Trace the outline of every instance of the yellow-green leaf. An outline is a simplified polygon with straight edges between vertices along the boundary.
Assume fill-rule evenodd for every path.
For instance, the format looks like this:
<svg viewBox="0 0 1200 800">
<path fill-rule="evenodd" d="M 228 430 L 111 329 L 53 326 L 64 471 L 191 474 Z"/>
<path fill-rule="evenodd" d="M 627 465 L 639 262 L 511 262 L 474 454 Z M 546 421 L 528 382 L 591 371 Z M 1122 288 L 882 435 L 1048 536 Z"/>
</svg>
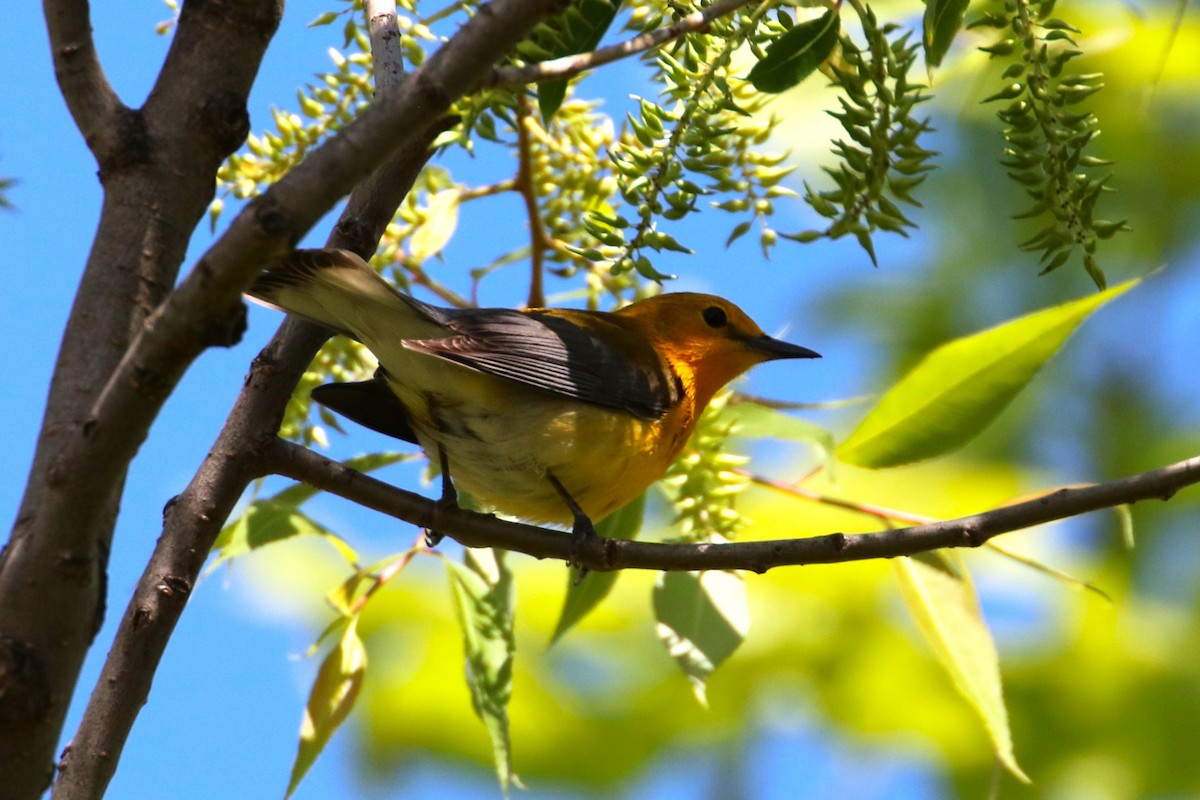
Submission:
<svg viewBox="0 0 1200 800">
<path fill-rule="evenodd" d="M 952 677 L 957 689 L 982 718 L 997 757 L 1007 770 L 1024 783 L 1030 782 L 1015 760 L 1006 709 L 1003 698 L 998 656 L 994 642 L 983 618 L 972 582 L 960 556 L 950 551 L 937 551 L 912 558 L 900 557 L 894 561 L 902 595 L 918 628 L 935 655 Z"/>
<path fill-rule="evenodd" d="M 413 260 L 420 263 L 440 252 L 452 238 L 457 226 L 460 192 L 459 188 L 450 188 L 433 195 L 424 211 L 425 218 L 420 226 L 416 228 L 409 242 L 409 253 Z"/>
<path fill-rule="evenodd" d="M 749 630 L 750 616 L 744 582 L 738 574 L 730 571 L 714 570 L 702 572 L 665 572 L 660 575 L 653 592 L 653 601 L 659 638 L 688 678 L 699 703 L 707 705 L 705 685 L 708 676 L 739 647 Z"/>
<path fill-rule="evenodd" d="M 1082 321 L 1102 305 L 1133 287 L 1139 281 L 1133 280 L 1106 291 L 1034 313 L 970 336 L 949 342 L 935 349 L 883 396 L 879 402 L 836 452 L 841 461 L 869 468 L 889 467 L 933 457 L 960 447 L 984 429 L 1024 387 Z"/>
<path fill-rule="evenodd" d="M 729 403 L 721 413 L 732 421 L 734 435 L 752 439 L 773 438 L 802 442 L 815 448 L 824 460 L 826 469 L 833 475 L 834 438 L 831 431 L 807 420 L 799 418 L 750 400 L 742 399 L 735 403 Z"/>
<path fill-rule="evenodd" d="M 573 575 L 569 570 L 567 576 L 568 585 L 561 614 L 549 642 L 551 646 L 590 612 L 609 594 L 621 571 L 589 572 L 582 581 L 575 581 Z M 640 531 L 645 509 L 646 492 L 639 496 L 595 525 L 597 534 L 607 538 L 636 539 Z"/>
<path fill-rule="evenodd" d="M 985 546 L 997 553 L 1005 557 L 1070 586 L 1080 588 L 1093 593 L 1112 605 L 1112 598 L 1103 590 L 1093 583 L 1076 577 L 1064 571 L 1022 553 L 1016 551 L 1002 544 L 996 539 L 987 541 Z"/>
<path fill-rule="evenodd" d="M 209 574 L 221 564 L 265 545 L 296 536 L 307 535 L 322 536 L 350 564 L 357 562 L 357 553 L 346 541 L 307 516 L 292 503 L 282 502 L 274 498 L 257 500 L 249 506 L 244 513 L 220 532 L 212 550 L 218 555 L 205 574 Z"/>
<path fill-rule="evenodd" d="M 511 785 L 520 785 L 513 771 L 509 723 L 507 711 L 512 689 L 513 656 L 515 649 L 513 626 L 514 596 L 512 574 L 504 560 L 505 551 L 481 548 L 465 550 L 464 565 L 445 558 L 457 616 L 463 635 L 467 680 L 475 710 L 486 726 L 492 740 L 494 764 L 503 793 L 507 796 Z"/>
<path fill-rule="evenodd" d="M 290 797 L 336 730 L 350 713 L 361 687 L 367 660 L 364 646 L 357 634 L 357 617 L 349 620 L 337 645 L 327 654 L 320 667 L 312 688 L 301 725 L 299 745 L 285 797 Z"/>
</svg>

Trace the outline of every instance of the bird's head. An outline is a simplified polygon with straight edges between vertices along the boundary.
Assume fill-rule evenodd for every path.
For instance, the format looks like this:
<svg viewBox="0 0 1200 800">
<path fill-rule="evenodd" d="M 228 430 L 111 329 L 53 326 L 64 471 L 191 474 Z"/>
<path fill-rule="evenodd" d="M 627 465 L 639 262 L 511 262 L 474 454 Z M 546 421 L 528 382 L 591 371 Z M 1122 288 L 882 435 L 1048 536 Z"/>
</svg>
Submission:
<svg viewBox="0 0 1200 800">
<path fill-rule="evenodd" d="M 820 358 L 819 354 L 807 348 L 770 337 L 743 311 L 730 301 L 715 296 L 696 293 L 672 293 L 656 296 L 633 304 L 617 312 L 628 319 L 653 342 L 656 350 L 675 366 L 685 381 L 690 377 L 699 403 L 703 405 L 726 384 L 757 364 L 772 360 L 798 358 Z"/>
</svg>

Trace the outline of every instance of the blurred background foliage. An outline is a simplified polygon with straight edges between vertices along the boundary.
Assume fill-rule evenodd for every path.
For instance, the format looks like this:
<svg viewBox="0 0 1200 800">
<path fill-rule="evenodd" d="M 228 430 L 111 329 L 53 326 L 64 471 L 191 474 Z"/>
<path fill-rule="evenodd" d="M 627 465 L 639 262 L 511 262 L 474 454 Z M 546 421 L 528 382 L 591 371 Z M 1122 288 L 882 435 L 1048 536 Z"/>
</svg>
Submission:
<svg viewBox="0 0 1200 800">
<path fill-rule="evenodd" d="M 688 796 L 985 796 L 996 779 L 1003 797 L 1169 798 L 1200 797 L 1200 494 L 1192 489 L 1167 502 L 1134 507 L 1137 549 L 1124 548 L 1116 514 L 1101 514 L 1003 537 L 1002 543 L 1099 585 L 1113 602 L 1031 571 L 987 550 L 966 553 L 999 648 L 1017 757 L 1035 783 L 1029 788 L 997 773 L 985 732 L 923 643 L 903 608 L 890 564 L 881 562 L 780 569 L 746 579 L 753 619 L 749 639 L 712 677 L 704 710 L 654 634 L 650 574 L 623 573 L 610 597 L 574 631 L 547 649 L 568 580 L 562 565 L 517 556 L 517 655 L 510 713 L 516 772 L 532 787 L 528 796 L 610 796 L 647 791 L 647 775 L 680 773 Z M 1104 72 L 1106 88 L 1088 100 L 1104 131 L 1091 150 L 1116 163 L 1107 217 L 1129 220 L 1132 230 L 1104 244 L 1101 260 L 1111 284 L 1164 266 L 1160 273 L 1093 319 L 985 434 L 960 452 L 933 462 L 873 473 L 840 465 L 806 487 L 922 515 L 949 517 L 984 510 L 1039 489 L 1130 474 L 1200 453 L 1200 191 L 1200 15 L 1189 9 L 1176 29 L 1177 2 L 1060 3 L 1059 12 L 1082 30 L 1079 72 Z M 815 400 L 882 392 L 936 344 L 1094 290 L 1076 263 L 1039 279 L 1036 258 L 1017 249 L 1028 224 L 1010 219 L 1027 201 L 996 161 L 1003 143 L 994 108 L 979 101 L 996 90 L 1002 69 L 974 49 L 995 34 L 967 30 L 933 78 L 930 103 L 937 168 L 922 187 L 913 238 L 879 237 L 877 271 L 852 240 L 781 246 L 773 252 L 772 290 L 790 296 L 797 331 L 840 368 L 829 382 L 808 376 L 773 392 L 788 399 Z M 462 680 L 462 643 L 441 564 L 423 554 L 371 602 L 359 626 L 371 659 L 362 695 L 347 730 L 370 773 L 403 787 L 404 767 L 431 762 L 447 769 L 468 768 L 490 794 L 492 749 Z M 309 621 L 315 635 L 331 618 L 321 596 L 346 577 L 345 564 L 318 541 L 295 540 L 240 560 L 238 584 L 262 602 Z M 781 117 L 772 138 L 798 168 L 786 183 L 802 193 L 804 180 L 819 182 L 836 124 L 822 112 L 835 101 L 818 79 L 776 98 L 764 111 Z M 753 487 L 742 498 L 746 539 L 877 530 L 879 520 Z M 757 243 L 739 242 L 730 250 L 699 221 L 685 221 L 687 238 L 703 260 L 723 263 L 710 282 L 718 289 L 737 280 L 732 262 L 760 260 Z M 751 469 L 783 480 L 801 478 L 815 463 L 807 448 L 756 443 Z M 330 526 L 364 549 L 396 550 L 416 532 L 389 519 Z M 865 408 L 853 405 L 807 414 L 844 439 Z M 880 3 L 878 15 L 919 24 L 911 3 Z M 467 285 L 450 244 L 439 280 Z M 645 529 L 657 533 L 670 522 L 665 503 L 654 501 Z M 791 792 L 771 794 L 764 785 L 802 770 Z M 412 483 L 412 466 L 380 471 L 385 480 Z M 796 231 L 820 222 L 796 206 L 794 225 Z M 593 77 L 578 88 L 588 98 L 605 79 Z M 334 450 L 364 447 L 360 431 Z M 458 235 L 470 237 L 470 214 L 464 209 Z"/>
</svg>

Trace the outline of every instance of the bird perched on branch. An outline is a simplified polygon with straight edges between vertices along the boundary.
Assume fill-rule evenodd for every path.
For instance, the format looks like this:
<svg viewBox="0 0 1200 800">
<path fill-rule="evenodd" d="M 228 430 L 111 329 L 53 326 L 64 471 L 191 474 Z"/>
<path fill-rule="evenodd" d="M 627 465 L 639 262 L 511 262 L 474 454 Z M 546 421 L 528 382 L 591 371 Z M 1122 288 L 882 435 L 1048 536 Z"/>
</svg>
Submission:
<svg viewBox="0 0 1200 800">
<path fill-rule="evenodd" d="M 571 523 L 579 538 L 594 532 L 592 524 L 632 500 L 663 475 L 687 441 L 702 411 L 718 390 L 756 364 L 775 359 L 820 357 L 814 351 L 769 337 L 737 306 L 719 297 L 693 293 L 662 294 L 611 312 L 553 309 L 451 309 L 432 306 L 396 291 L 355 253 L 331 250 L 297 250 L 262 272 L 247 294 L 264 304 L 305 317 L 361 342 L 377 357 L 380 367 L 371 381 L 325 385 L 313 391 L 314 400 L 369 428 L 419 445 L 443 470 L 444 503 L 455 501 L 453 484 L 501 513 L 540 523 Z"/>
</svg>

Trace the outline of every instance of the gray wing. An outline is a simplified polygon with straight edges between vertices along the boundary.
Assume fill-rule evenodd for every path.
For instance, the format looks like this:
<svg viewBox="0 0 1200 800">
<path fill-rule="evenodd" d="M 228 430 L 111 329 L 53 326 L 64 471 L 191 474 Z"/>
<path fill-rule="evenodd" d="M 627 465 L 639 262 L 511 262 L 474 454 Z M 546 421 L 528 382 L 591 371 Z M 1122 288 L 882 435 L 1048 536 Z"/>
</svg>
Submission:
<svg viewBox="0 0 1200 800">
<path fill-rule="evenodd" d="M 636 353 L 644 363 L 653 363 L 657 368 L 642 367 L 593 331 L 553 314 L 495 309 L 435 310 L 453 334 L 445 338 L 404 341 L 407 348 L 557 395 L 627 412 L 646 419 L 658 419 L 680 400 L 681 390 L 678 378 L 666 365 L 659 367 L 658 359 L 647 343 Z M 628 335 L 613 325 L 613 333 L 628 340 Z M 606 321 L 596 320 L 597 326 L 612 325 Z"/>
</svg>

